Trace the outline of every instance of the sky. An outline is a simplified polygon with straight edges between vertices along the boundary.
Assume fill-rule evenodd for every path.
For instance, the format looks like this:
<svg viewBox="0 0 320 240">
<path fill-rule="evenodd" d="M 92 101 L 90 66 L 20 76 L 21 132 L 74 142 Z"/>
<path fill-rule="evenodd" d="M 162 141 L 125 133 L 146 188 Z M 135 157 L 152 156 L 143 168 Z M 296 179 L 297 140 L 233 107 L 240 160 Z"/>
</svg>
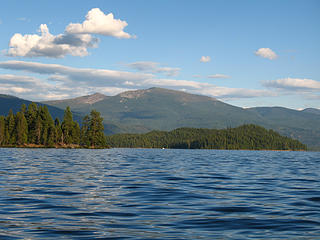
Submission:
<svg viewBox="0 0 320 240">
<path fill-rule="evenodd" d="M 320 108 L 320 1 L 316 0 L 263 0 L 259 1 L 245 0 L 241 1 L 203 0 L 196 1 L 166 0 L 117 0 L 65 1 L 31 0 L 27 1 L 11 0 L 3 2 L 0 11 L 0 93 L 35 101 L 71 98 L 99 92 L 108 95 L 115 95 L 124 91 L 157 87 L 179 90 L 212 97 L 227 103 L 241 107 L 272 106 L 280 106 L 295 109 Z"/>
</svg>

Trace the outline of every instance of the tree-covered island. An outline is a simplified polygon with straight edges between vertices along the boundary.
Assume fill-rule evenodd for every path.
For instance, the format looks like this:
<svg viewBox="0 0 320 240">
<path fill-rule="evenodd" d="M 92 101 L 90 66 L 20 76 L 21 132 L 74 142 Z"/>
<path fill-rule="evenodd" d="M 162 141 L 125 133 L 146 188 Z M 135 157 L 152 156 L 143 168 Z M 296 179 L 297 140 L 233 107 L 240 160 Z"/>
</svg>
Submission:
<svg viewBox="0 0 320 240">
<path fill-rule="evenodd" d="M 276 132 L 253 124 L 245 125 L 235 128 L 230 128 L 218 130 L 214 129 L 180 128 L 169 132 L 163 131 L 154 131 L 144 134 L 118 134 L 110 136 L 105 136 L 104 131 L 103 119 L 98 111 L 92 110 L 90 114 L 84 117 L 81 126 L 78 122 L 73 120 L 72 112 L 68 106 L 65 110 L 62 122 L 57 118 L 53 120 L 46 105 L 39 106 L 32 102 L 28 107 L 22 105 L 20 111 L 15 114 L 11 110 L 7 116 L 0 116 L 0 147 L 44 147 L 67 148 L 106 148 L 110 147 L 119 148 L 166 148 L 189 149 L 222 149 L 271 150 L 307 150 L 307 146 L 296 140 L 282 136 Z"/>
<path fill-rule="evenodd" d="M 188 128 L 180 128 L 169 132 L 163 131 L 154 131 L 144 134 L 119 134 L 106 137 L 108 144 L 112 147 L 135 148 L 163 148 L 186 149 L 205 149 L 248 150 L 307 150 L 307 146 L 296 140 L 282 136 L 278 133 L 272 130 L 268 130 L 256 125 L 251 124 L 247 125 L 243 125 L 236 128 L 230 128 L 218 130 L 216 129 Z"/>
<path fill-rule="evenodd" d="M 62 122 L 57 118 L 53 120 L 48 110 L 47 106 L 38 106 L 34 103 L 31 103 L 27 109 L 25 105 L 22 105 L 20 111 L 15 114 L 10 110 L 8 116 L 0 116 L 0 146 L 5 147 L 45 147 L 68 148 L 102 148 L 106 147 L 106 139 L 103 131 L 104 131 L 103 119 L 98 111 L 92 110 L 90 114 L 84 117 L 81 129 L 78 122 L 74 121 L 72 113 L 68 106 L 65 110 Z"/>
</svg>

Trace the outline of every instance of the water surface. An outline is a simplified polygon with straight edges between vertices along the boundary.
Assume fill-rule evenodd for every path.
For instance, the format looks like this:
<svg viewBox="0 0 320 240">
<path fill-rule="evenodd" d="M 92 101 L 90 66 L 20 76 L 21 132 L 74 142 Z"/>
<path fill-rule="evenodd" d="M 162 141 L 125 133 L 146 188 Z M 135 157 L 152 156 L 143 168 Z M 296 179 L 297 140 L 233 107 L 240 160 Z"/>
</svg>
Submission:
<svg viewBox="0 0 320 240">
<path fill-rule="evenodd" d="M 0 149 L 0 239 L 251 239 L 320 239 L 320 153 L 314 152 L 240 151 L 203 150 L 119 149 L 93 150 L 52 149 Z"/>
</svg>

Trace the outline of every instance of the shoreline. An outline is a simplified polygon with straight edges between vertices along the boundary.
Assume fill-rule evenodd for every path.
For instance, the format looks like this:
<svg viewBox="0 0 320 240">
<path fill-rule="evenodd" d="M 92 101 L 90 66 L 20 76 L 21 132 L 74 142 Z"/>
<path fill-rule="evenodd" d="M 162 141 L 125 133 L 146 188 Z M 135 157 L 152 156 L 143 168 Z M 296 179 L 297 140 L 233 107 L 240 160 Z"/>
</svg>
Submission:
<svg viewBox="0 0 320 240">
<path fill-rule="evenodd" d="M 29 145 L 9 146 L 0 146 L 0 148 L 13 148 L 24 149 L 22 148 L 29 149 L 93 149 L 91 150 L 98 149 L 146 149 L 173 150 L 211 150 L 232 151 L 271 151 L 292 152 L 318 152 L 320 151 L 310 150 L 296 150 L 288 149 L 290 150 L 276 149 L 223 149 L 203 148 L 194 149 L 186 148 L 142 148 L 138 147 L 136 148 L 116 147 L 85 147 L 78 145 L 73 145 L 75 144 L 70 145 L 48 146 L 32 144 L 27 144 Z"/>
<path fill-rule="evenodd" d="M 32 144 L 27 144 L 23 145 L 14 145 L 0 146 L 0 148 L 18 148 L 35 149 L 110 149 L 110 147 L 90 147 L 86 147 L 79 145 L 74 144 L 62 145 L 55 145 L 51 146 Z"/>
</svg>

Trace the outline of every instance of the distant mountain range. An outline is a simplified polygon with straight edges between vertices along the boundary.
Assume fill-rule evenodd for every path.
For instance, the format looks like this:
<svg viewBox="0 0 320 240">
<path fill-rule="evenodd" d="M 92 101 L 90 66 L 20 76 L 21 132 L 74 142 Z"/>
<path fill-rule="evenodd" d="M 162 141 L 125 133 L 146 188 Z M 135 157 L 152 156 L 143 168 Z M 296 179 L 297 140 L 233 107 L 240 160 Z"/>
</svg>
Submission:
<svg viewBox="0 0 320 240">
<path fill-rule="evenodd" d="M 103 117 L 107 134 L 122 133 L 144 133 L 153 130 L 170 130 L 182 127 L 209 128 L 219 128 L 236 127 L 241 125 L 250 123 L 260 125 L 266 128 L 275 130 L 283 135 L 297 139 L 314 149 L 320 149 L 320 109 L 307 108 L 301 111 L 289 109 L 281 107 L 260 107 L 244 109 L 224 103 L 214 98 L 177 91 L 159 88 L 151 88 L 149 89 L 123 92 L 115 96 L 108 96 L 98 93 L 91 95 L 65 100 L 46 101 L 41 103 L 53 107 L 56 111 L 63 111 L 68 105 L 77 116 L 84 115 L 95 109 L 101 113 Z M 6 114 L 9 108 L 15 109 L 20 108 L 20 101 L 27 101 L 21 99 L 18 101 L 16 97 L 0 95 L 0 114 Z M 57 116 L 62 114 L 57 112 Z M 4 101 L 6 106 L 3 106 Z"/>
<path fill-rule="evenodd" d="M 6 116 L 11 108 L 14 112 L 18 112 L 20 109 L 22 104 L 24 104 L 27 106 L 31 103 L 33 102 L 28 100 L 23 99 L 13 96 L 2 94 L 0 94 L 0 115 L 2 115 Z M 40 105 L 47 105 L 49 110 L 54 120 L 57 116 L 59 119 L 63 119 L 64 113 L 64 109 L 62 109 L 49 105 L 38 102 L 34 102 Z M 79 114 L 75 112 L 73 114 L 74 120 L 76 120 L 81 123 L 83 117 L 82 114 Z"/>
</svg>

